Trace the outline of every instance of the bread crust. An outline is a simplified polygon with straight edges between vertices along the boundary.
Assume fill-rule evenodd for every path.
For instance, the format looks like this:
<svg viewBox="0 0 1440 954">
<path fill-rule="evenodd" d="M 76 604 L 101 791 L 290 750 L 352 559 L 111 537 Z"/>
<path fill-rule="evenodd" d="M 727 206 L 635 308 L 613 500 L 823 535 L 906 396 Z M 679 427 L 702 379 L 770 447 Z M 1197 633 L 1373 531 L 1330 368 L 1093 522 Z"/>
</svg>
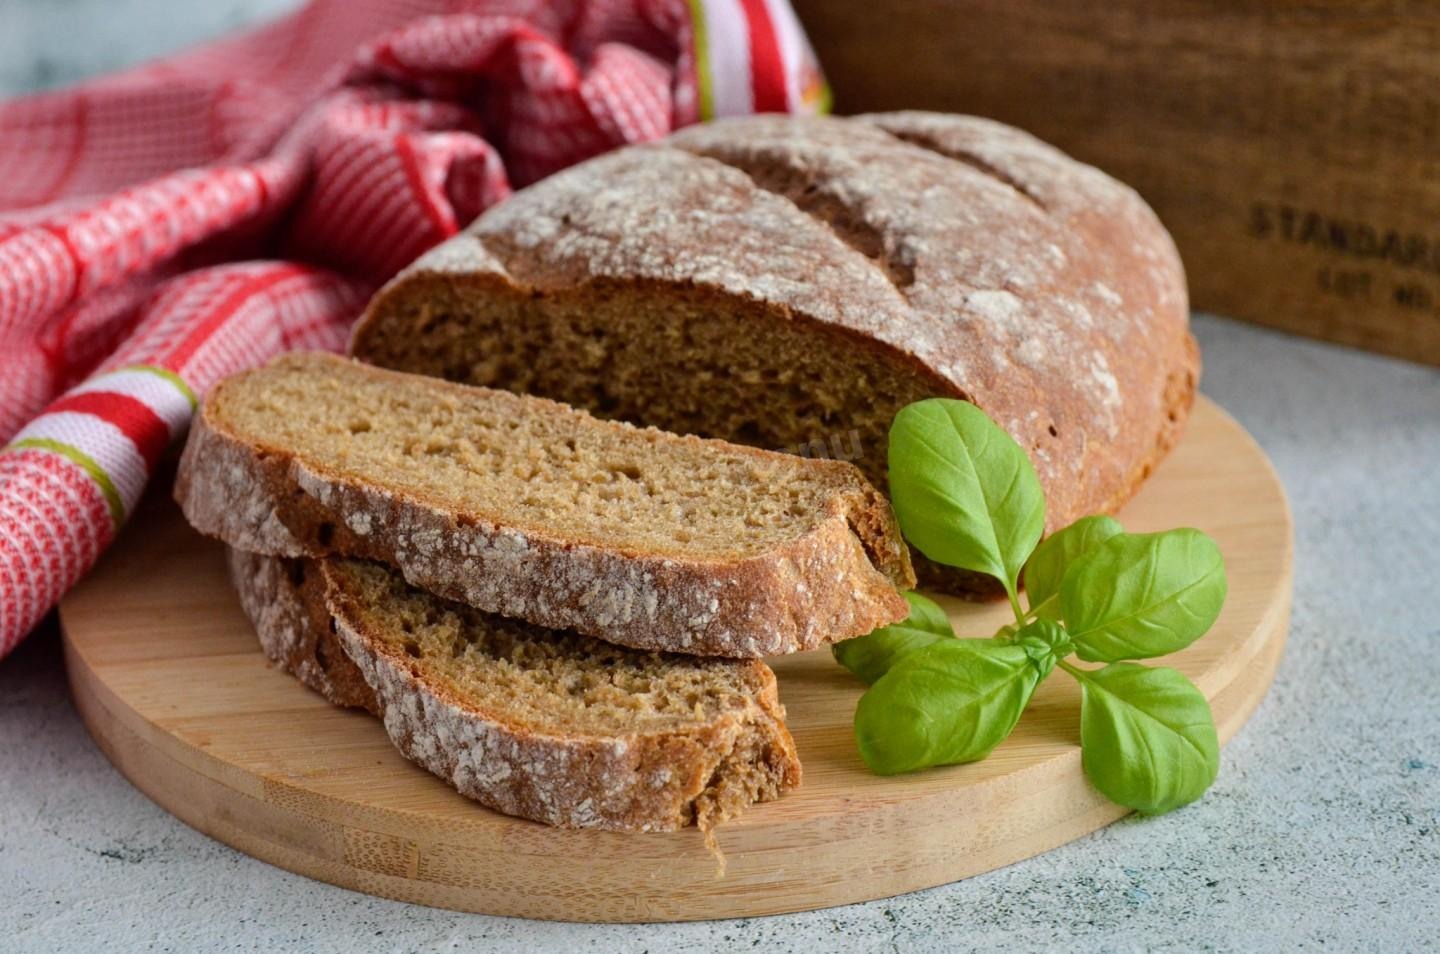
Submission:
<svg viewBox="0 0 1440 954">
<path fill-rule="evenodd" d="M 378 716 L 380 711 L 375 695 L 331 628 L 323 581 L 311 579 L 319 570 L 311 561 L 264 556 L 227 546 L 227 564 L 232 585 L 268 659 L 337 706 L 360 708 Z"/>
<path fill-rule="evenodd" d="M 352 337 L 352 354 L 385 365 L 382 330 L 441 286 L 473 296 L 598 295 L 620 286 L 687 292 L 699 287 L 736 301 L 774 306 L 764 321 L 800 322 L 923 377 L 938 395 L 973 400 L 1029 452 L 1047 494 L 1047 527 L 1053 531 L 1086 514 L 1116 509 L 1130 497 L 1182 433 L 1200 373 L 1198 350 L 1190 333 L 1184 272 L 1171 238 L 1134 190 L 1020 131 L 975 117 L 905 111 L 848 118 L 753 116 L 690 127 L 662 142 L 623 149 L 557 174 L 487 211 L 468 230 L 418 259 L 374 298 Z"/>
<path fill-rule="evenodd" d="M 568 828 L 596 828 L 620 831 L 669 831 L 695 824 L 706 830 L 734 815 L 750 803 L 772 799 L 801 783 L 801 767 L 784 718 L 773 673 L 762 662 L 716 661 L 713 665 L 741 667 L 755 688 L 750 698 L 704 725 L 661 733 L 563 737 L 543 734 L 492 712 L 479 711 L 419 672 L 408 657 L 368 631 L 341 579 L 325 561 L 302 561 L 305 573 L 293 575 L 283 559 L 231 551 L 232 580 L 267 652 L 301 680 L 339 704 L 359 704 L 381 717 L 388 735 L 405 756 L 448 782 L 459 792 L 505 814 Z M 341 683 L 319 677 L 314 659 L 295 647 L 315 647 L 333 632 L 338 653 L 361 679 L 363 697 Z"/>
<path fill-rule="evenodd" d="M 415 586 L 478 608 L 555 629 L 570 629 L 617 644 L 642 649 L 750 659 L 798 651 L 865 634 L 907 616 L 908 607 L 895 586 L 913 587 L 914 577 L 887 501 L 855 472 L 852 491 L 830 496 L 815 527 L 763 553 L 733 560 L 691 560 L 571 541 L 531 529 L 502 526 L 480 515 L 445 511 L 415 497 L 310 467 L 289 448 L 252 443 L 228 431 L 217 410 L 227 385 L 220 384 L 196 416 L 177 474 L 175 496 L 192 526 L 244 551 L 287 557 L 336 555 L 366 558 L 394 566 Z M 780 455 L 741 447 L 761 463 Z M 812 461 L 816 467 L 849 468 L 838 461 Z M 368 375 L 394 374 L 367 367 Z M 556 413 L 578 413 L 555 404 Z M 596 427 L 626 426 L 596 421 Z"/>
</svg>

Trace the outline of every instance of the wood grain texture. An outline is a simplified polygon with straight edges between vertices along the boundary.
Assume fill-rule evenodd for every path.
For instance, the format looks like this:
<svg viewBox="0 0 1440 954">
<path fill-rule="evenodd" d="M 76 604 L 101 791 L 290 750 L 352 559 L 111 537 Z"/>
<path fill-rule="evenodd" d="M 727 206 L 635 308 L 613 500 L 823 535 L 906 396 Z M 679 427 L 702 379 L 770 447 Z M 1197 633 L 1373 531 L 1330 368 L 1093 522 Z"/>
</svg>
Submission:
<svg viewBox="0 0 1440 954">
<path fill-rule="evenodd" d="M 1191 278 L 1192 302 L 1203 309 L 1425 362 L 1440 362 L 1440 86 L 1440 6 L 1388 0 L 1363 3 L 1334 0 L 1244 3 L 1233 0 L 1119 0 L 1109 4 L 1056 0 L 794 0 L 844 112 L 914 108 L 973 113 L 1019 125 L 1138 188 L 1173 233 Z"/>
<path fill-rule="evenodd" d="M 881 897 L 953 881 L 1037 854 L 1107 824 L 1125 813 L 1091 788 L 1080 771 L 1077 688 L 1060 674 L 1045 683 L 1011 738 L 984 762 L 891 779 L 869 775 L 855 753 L 850 720 L 862 687 L 822 650 L 774 660 L 782 697 L 805 769 L 803 788 L 718 829 L 727 863 L 723 877 L 696 830 L 650 835 L 558 830 L 488 812 L 398 755 L 373 717 L 335 708 L 266 662 L 226 580 L 222 548 L 189 530 L 164 495 L 153 495 L 129 531 L 60 608 L 71 684 L 83 720 L 113 763 L 154 800 L 197 829 L 271 863 L 346 887 L 413 902 L 504 915 L 591 921 L 683 920 L 790 912 Z M 1233 420 L 1202 398 L 1184 441 L 1120 517 L 1137 532 L 1193 524 L 1215 536 L 1226 558 L 1232 590 L 1216 629 L 1170 661 L 1191 676 L 1211 700 L 1222 741 L 1232 737 L 1266 693 L 1284 645 L 1291 589 L 1291 526 L 1283 491 L 1262 452 Z M 989 633 L 1004 619 L 1005 607 L 950 603 L 953 618 L 962 634 Z"/>
</svg>

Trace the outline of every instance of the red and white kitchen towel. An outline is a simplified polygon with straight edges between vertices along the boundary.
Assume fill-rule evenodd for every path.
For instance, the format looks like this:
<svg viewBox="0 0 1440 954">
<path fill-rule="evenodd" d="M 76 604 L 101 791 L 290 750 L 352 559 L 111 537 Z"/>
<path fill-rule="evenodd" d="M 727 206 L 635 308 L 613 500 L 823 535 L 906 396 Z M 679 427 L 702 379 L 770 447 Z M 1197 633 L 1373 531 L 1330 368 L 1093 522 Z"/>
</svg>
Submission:
<svg viewBox="0 0 1440 954">
<path fill-rule="evenodd" d="M 589 156 L 710 117 L 758 111 L 816 112 L 827 108 L 827 92 L 805 38 L 786 0 L 313 0 L 296 14 L 261 29 L 66 90 L 0 103 L 0 444 L 0 657 L 9 652 L 113 540 L 169 444 L 184 433 L 197 400 L 218 379 L 289 349 L 339 349 L 369 293 L 396 270 L 515 189 Z"/>
</svg>

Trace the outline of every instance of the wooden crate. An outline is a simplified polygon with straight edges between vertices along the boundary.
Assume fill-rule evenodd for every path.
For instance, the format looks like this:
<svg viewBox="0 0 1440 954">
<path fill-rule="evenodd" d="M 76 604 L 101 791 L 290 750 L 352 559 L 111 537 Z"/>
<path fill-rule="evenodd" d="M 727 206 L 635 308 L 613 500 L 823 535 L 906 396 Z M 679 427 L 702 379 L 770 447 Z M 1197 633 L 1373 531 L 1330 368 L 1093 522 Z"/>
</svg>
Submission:
<svg viewBox="0 0 1440 954">
<path fill-rule="evenodd" d="M 1183 251 L 1195 307 L 1429 363 L 1440 364 L 1440 4 L 1330 0 L 1233 2 L 1172 0 L 794 0 L 834 88 L 838 112 L 920 108 L 981 114 L 1023 127 L 1134 185 L 1158 211 Z"/>
</svg>

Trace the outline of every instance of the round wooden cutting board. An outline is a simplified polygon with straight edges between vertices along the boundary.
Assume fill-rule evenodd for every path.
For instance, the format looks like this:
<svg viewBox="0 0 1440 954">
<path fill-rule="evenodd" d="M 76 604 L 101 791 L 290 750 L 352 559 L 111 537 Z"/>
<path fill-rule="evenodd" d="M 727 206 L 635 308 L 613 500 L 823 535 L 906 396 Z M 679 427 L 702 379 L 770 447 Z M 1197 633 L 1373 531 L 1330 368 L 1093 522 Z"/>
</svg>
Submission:
<svg viewBox="0 0 1440 954">
<path fill-rule="evenodd" d="M 499 815 L 467 800 L 397 754 L 375 718 L 334 708 L 265 660 L 225 578 L 222 547 L 190 531 L 165 493 L 157 493 L 99 565 L 60 607 L 70 679 L 81 716 L 110 760 L 143 792 L 195 828 L 270 863 L 345 887 L 406 901 L 493 914 L 592 921 L 684 920 L 783 913 L 876 898 L 946 883 L 1035 855 L 1107 824 L 1126 813 L 1093 790 L 1082 774 L 1078 744 L 1079 690 L 1058 669 L 1040 690 L 1013 735 L 984 762 L 891 778 L 869 775 L 856 754 L 850 721 L 862 686 L 821 650 L 774 661 L 804 770 L 803 788 L 719 828 L 724 874 L 697 831 L 647 835 L 559 830 Z M 1210 698 L 1222 742 L 1233 736 L 1263 697 L 1278 663 L 1287 630 L 1291 588 L 1291 526 L 1282 488 L 1262 452 L 1238 424 L 1202 398 L 1184 441 L 1119 517 L 1133 531 L 1194 525 L 1215 536 L 1227 560 L 1230 594 L 1221 619 L 1205 639 L 1165 661 L 1185 671 Z M 1006 606 L 947 603 L 961 635 L 988 635 L 1006 618 Z"/>
</svg>

